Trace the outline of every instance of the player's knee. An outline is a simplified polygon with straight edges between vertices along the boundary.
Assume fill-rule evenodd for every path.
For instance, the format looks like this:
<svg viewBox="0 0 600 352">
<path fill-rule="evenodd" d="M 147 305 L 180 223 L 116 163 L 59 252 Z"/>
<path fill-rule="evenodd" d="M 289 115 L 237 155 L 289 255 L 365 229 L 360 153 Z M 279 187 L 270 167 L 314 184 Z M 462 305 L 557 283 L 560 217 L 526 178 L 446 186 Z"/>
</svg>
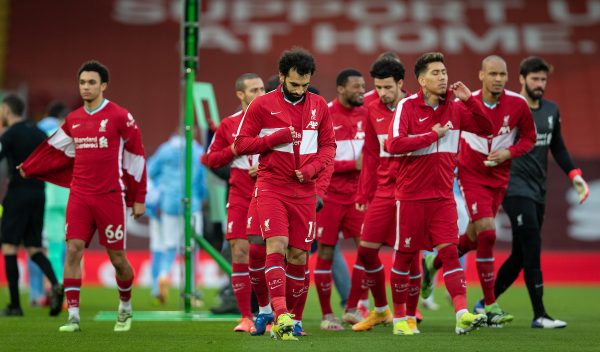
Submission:
<svg viewBox="0 0 600 352">
<path fill-rule="evenodd" d="M 489 247 L 493 247 L 495 243 L 496 239 L 496 235 L 495 232 L 491 231 L 484 231 L 479 233 L 477 237 L 477 241 L 480 246 Z"/>
<path fill-rule="evenodd" d="M 474 222 L 474 228 L 476 233 L 479 233 L 483 231 L 487 231 L 494 230 L 495 232 L 495 223 L 494 218 L 483 218 Z"/>
<path fill-rule="evenodd" d="M 249 253 L 249 249 L 247 243 L 243 244 L 244 243 L 237 243 L 236 245 L 232 245 L 232 258 L 233 262 L 240 263 L 246 262 L 248 261 Z"/>
<path fill-rule="evenodd" d="M 320 259 L 329 261 L 333 259 L 334 248 L 336 248 L 332 246 L 326 245 L 324 245 L 320 243 L 318 245 L 318 255 Z"/>
<path fill-rule="evenodd" d="M 297 265 L 302 265 L 306 264 L 306 260 L 307 256 L 306 251 L 297 248 L 291 247 L 290 247 L 287 252 L 287 258 L 288 262 Z"/>
</svg>

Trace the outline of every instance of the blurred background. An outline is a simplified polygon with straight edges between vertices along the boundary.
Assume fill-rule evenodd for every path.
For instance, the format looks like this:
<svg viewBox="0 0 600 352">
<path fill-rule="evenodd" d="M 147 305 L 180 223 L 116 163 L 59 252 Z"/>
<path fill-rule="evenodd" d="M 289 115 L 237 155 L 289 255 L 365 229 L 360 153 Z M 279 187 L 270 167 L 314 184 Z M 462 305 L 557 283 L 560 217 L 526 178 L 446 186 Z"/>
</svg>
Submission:
<svg viewBox="0 0 600 352">
<path fill-rule="evenodd" d="M 383 51 L 396 51 L 407 68 L 405 86 L 411 93 L 417 90 L 413 69 L 415 59 L 426 51 L 444 52 L 451 81 L 462 80 L 473 90 L 481 87 L 477 77 L 481 59 L 494 53 L 506 59 L 509 70 L 508 89 L 519 91 L 518 68 L 521 60 L 530 55 L 542 56 L 555 67 L 544 97 L 558 103 L 561 111 L 563 134 L 569 150 L 589 183 L 592 196 L 580 207 L 568 177 L 552 161 L 550 166 L 549 191 L 543 235 L 543 248 L 556 254 L 558 267 L 561 259 L 589 257 L 589 263 L 600 265 L 600 137 L 600 101 L 596 87 L 600 81 L 600 1 L 534 0 L 391 1 L 379 0 L 206 0 L 202 2 L 198 81 L 213 84 L 221 119 L 239 109 L 234 90 L 234 80 L 244 72 L 257 72 L 265 82 L 277 71 L 277 61 L 282 51 L 296 45 L 303 47 L 315 55 L 318 69 L 312 81 L 328 102 L 335 97 L 335 77 L 340 70 L 352 66 L 367 76 L 367 90 L 373 87 L 367 72 L 374 59 Z M 72 107 L 80 106 L 76 76 L 80 63 L 96 58 L 109 67 L 112 79 L 104 96 L 131 110 L 142 130 L 148 156 L 176 129 L 181 115 L 182 87 L 180 37 L 183 2 L 179 0 L 116 0 L 86 1 L 0 0 L 0 91 L 18 92 L 27 98 L 29 116 L 35 120 L 43 117 L 47 105 L 54 100 L 62 100 Z M 139 249 L 140 262 L 146 259 L 147 240 L 143 223 L 136 237 L 128 241 L 129 248 Z M 499 248 L 507 248 L 510 235 L 508 220 L 500 216 Z M 205 130 L 201 142 L 205 147 L 209 139 Z M 591 279 L 600 282 L 599 274 L 592 272 Z"/>
</svg>

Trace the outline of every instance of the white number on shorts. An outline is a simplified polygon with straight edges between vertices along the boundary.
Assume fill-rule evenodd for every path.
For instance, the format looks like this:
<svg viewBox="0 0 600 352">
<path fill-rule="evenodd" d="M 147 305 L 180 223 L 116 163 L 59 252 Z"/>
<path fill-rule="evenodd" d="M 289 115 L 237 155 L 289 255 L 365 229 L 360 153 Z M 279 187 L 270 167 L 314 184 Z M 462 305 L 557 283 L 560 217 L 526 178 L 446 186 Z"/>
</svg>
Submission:
<svg viewBox="0 0 600 352">
<path fill-rule="evenodd" d="M 316 235 L 316 222 L 314 221 L 310 221 L 308 222 L 309 228 L 307 236 L 307 237 L 305 240 L 306 243 L 312 242 L 315 239 Z"/>
<path fill-rule="evenodd" d="M 122 225 L 118 225 L 118 226 L 115 231 L 112 230 L 113 226 L 114 225 L 108 225 L 105 230 L 105 235 L 110 243 L 119 241 L 124 238 L 124 233 Z"/>
</svg>

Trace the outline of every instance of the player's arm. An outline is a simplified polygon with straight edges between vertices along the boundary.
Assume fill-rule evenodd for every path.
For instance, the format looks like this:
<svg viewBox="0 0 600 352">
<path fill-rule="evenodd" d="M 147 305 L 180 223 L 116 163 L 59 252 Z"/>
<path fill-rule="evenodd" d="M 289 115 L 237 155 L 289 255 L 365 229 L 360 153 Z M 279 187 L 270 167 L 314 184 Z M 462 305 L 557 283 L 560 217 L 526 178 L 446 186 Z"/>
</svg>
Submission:
<svg viewBox="0 0 600 352">
<path fill-rule="evenodd" d="M 143 146 L 141 132 L 132 116 L 129 112 L 122 120 L 120 126 L 120 134 L 125 141 L 124 145 L 123 162 L 123 168 L 133 180 L 129 182 L 129 186 L 133 195 L 133 217 L 137 218 L 143 215 L 145 211 L 146 181 L 146 161 L 144 148 Z"/>
<path fill-rule="evenodd" d="M 11 144 L 12 134 L 10 129 L 4 131 L 0 137 L 0 161 L 3 160 L 6 155 L 10 145 Z"/>
<path fill-rule="evenodd" d="M 377 172 L 380 162 L 380 152 L 381 148 L 376 131 L 374 130 L 370 117 L 366 124 L 365 131 L 365 140 L 362 152 L 362 168 L 360 173 L 357 191 L 355 198 L 355 202 L 359 207 L 364 208 L 364 205 L 371 201 L 375 193 L 377 185 Z"/>
<path fill-rule="evenodd" d="M 461 129 L 466 131 L 485 136 L 493 134 L 493 125 L 491 119 L 485 111 L 483 104 L 480 100 L 473 97 L 469 89 L 461 82 L 456 82 L 449 87 L 460 101 L 456 103 L 458 107 L 455 112 L 459 115 L 460 119 Z"/>
<path fill-rule="evenodd" d="M 228 119 L 224 119 L 214 134 L 213 139 L 208 149 L 207 153 L 203 154 L 200 159 L 201 163 L 212 169 L 220 168 L 232 162 L 235 156 L 232 151 L 231 144 L 227 138 L 228 133 L 231 134 L 231 127 Z"/>
<path fill-rule="evenodd" d="M 531 150 L 535 146 L 536 140 L 536 132 L 534 119 L 530 109 L 527 104 L 523 100 L 521 118 L 518 123 L 519 133 L 519 140 L 515 144 L 508 148 L 510 152 L 512 158 L 516 158 L 521 156 L 525 154 Z"/>
<path fill-rule="evenodd" d="M 569 176 L 577 193 L 578 193 L 580 204 L 584 202 L 589 196 L 589 187 L 587 183 L 583 178 L 581 169 L 577 169 L 566 147 L 561 131 L 561 120 L 559 115 L 555 120 L 551 139 L 550 148 L 552 154 L 554 158 L 563 171 Z"/>
<path fill-rule="evenodd" d="M 234 155 L 260 154 L 272 149 L 279 145 L 293 142 L 293 127 L 279 129 L 269 135 L 258 137 L 263 125 L 261 115 L 268 112 L 259 104 L 253 104 L 251 103 L 246 111 L 238 129 L 238 133 L 231 148 Z"/>
<path fill-rule="evenodd" d="M 508 148 L 504 149 L 495 150 L 490 153 L 487 159 L 492 163 L 487 166 L 494 166 L 502 163 L 510 159 L 519 157 L 527 153 L 535 146 L 536 140 L 536 133 L 534 119 L 526 102 L 523 100 L 519 107 L 520 111 L 519 116 L 521 117 L 518 122 L 517 127 L 519 130 L 519 138 L 517 142 Z"/>
<path fill-rule="evenodd" d="M 318 139 L 318 148 L 311 162 L 304 165 L 300 170 L 296 170 L 296 174 L 300 182 L 312 179 L 331 164 L 335 154 L 336 146 L 332 121 L 329 111 L 330 110 L 326 108 L 321 110 L 323 115 L 320 121 Z"/>
<path fill-rule="evenodd" d="M 435 130 L 421 135 L 413 136 L 408 136 L 408 121 L 412 116 L 408 109 L 403 108 L 403 102 L 400 102 L 397 108 L 393 119 L 388 131 L 388 138 L 385 144 L 386 151 L 393 154 L 405 154 L 427 147 L 442 137 L 448 129 L 447 128 L 440 134 Z M 440 127 L 437 123 L 435 127 Z"/>
</svg>

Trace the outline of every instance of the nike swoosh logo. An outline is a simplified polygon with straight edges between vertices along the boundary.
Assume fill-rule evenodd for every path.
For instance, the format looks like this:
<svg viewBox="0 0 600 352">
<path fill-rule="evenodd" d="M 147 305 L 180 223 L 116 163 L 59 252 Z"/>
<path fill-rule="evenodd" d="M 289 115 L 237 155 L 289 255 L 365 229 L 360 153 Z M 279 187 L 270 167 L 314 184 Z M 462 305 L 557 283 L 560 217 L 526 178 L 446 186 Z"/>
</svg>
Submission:
<svg viewBox="0 0 600 352">
<path fill-rule="evenodd" d="M 284 284 L 280 284 L 275 286 L 274 286 L 269 289 L 275 289 L 282 286 Z"/>
<path fill-rule="evenodd" d="M 314 240 L 312 239 L 310 239 L 306 238 L 305 241 L 305 243 L 310 243 Z"/>
<path fill-rule="evenodd" d="M 430 117 L 427 117 L 423 118 L 419 118 L 419 122 L 422 122 L 428 119 Z"/>
<path fill-rule="evenodd" d="M 337 130 L 343 127 L 344 126 L 340 125 L 338 126 L 333 126 L 333 129 L 336 130 Z"/>
<path fill-rule="evenodd" d="M 385 119 L 383 117 L 381 118 L 376 118 L 376 122 L 381 122 Z"/>
<path fill-rule="evenodd" d="M 270 112 L 271 115 L 275 115 L 281 113 L 281 111 L 277 112 Z"/>
<path fill-rule="evenodd" d="M 72 129 L 74 129 L 80 126 L 80 124 L 74 124 L 73 126 L 72 124 Z"/>
</svg>

